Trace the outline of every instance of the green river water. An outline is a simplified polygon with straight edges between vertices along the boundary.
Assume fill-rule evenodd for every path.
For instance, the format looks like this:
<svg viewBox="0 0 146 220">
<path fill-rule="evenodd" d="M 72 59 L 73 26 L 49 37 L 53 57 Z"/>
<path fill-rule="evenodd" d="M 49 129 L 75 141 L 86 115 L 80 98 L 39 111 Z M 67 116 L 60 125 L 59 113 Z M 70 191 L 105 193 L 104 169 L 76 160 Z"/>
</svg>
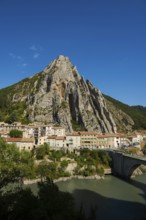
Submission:
<svg viewBox="0 0 146 220">
<path fill-rule="evenodd" d="M 141 220 L 146 219 L 146 172 L 144 174 L 133 179 L 128 182 L 125 181 L 113 176 L 106 176 L 105 179 L 97 180 L 82 180 L 74 179 L 64 182 L 58 182 L 57 184 L 60 190 L 72 193 L 74 197 L 76 202 L 76 206 L 78 207 L 82 206 L 87 216 L 92 208 L 96 210 L 96 219 L 101 220 Z"/>
</svg>

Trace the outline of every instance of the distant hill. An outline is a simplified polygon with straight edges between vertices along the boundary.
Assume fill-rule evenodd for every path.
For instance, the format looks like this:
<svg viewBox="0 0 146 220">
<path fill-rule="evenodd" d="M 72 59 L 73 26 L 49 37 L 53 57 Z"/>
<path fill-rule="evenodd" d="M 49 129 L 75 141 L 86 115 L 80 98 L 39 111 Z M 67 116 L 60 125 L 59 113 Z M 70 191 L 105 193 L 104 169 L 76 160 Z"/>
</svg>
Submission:
<svg viewBox="0 0 146 220">
<path fill-rule="evenodd" d="M 127 132 L 136 129 L 146 129 L 146 108 L 141 106 L 129 106 L 110 97 L 101 93 L 99 89 L 95 88 L 89 81 L 85 81 L 83 77 L 78 72 L 75 66 L 70 62 L 69 58 L 60 55 L 56 60 L 52 61 L 45 69 L 31 77 L 23 80 L 11 86 L 0 90 L 0 121 L 4 121 L 8 123 L 11 123 L 15 121 L 21 121 L 22 123 L 37 122 L 43 124 L 51 124 L 63 126 L 65 127 L 67 131 L 82 130 L 113 133 L 114 132 Z"/>
</svg>

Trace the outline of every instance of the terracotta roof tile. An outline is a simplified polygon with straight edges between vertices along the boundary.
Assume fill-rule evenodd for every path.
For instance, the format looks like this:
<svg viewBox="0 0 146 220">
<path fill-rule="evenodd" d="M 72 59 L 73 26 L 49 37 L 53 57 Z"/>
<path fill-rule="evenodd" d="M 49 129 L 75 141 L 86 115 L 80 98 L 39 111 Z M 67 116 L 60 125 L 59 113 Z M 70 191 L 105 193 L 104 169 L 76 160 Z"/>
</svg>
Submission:
<svg viewBox="0 0 146 220">
<path fill-rule="evenodd" d="M 97 132 L 91 131 L 80 131 L 79 134 L 84 135 L 97 135 Z"/>
<path fill-rule="evenodd" d="M 33 144 L 34 140 L 33 138 L 32 138 L 5 138 L 6 142 L 32 142 Z"/>
<path fill-rule="evenodd" d="M 57 135 L 56 140 L 65 140 L 67 138 L 64 136 L 58 136 Z"/>
</svg>

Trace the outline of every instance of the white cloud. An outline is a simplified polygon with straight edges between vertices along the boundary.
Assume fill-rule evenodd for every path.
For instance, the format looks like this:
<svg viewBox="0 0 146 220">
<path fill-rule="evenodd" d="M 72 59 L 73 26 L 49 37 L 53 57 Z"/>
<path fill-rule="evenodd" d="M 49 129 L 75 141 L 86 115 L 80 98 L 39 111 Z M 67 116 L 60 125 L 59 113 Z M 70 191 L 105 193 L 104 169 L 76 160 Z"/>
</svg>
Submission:
<svg viewBox="0 0 146 220">
<path fill-rule="evenodd" d="M 34 59 L 37 59 L 40 55 L 41 54 L 36 52 L 33 56 Z"/>
<path fill-rule="evenodd" d="M 11 57 L 14 59 L 16 58 L 16 55 L 15 54 L 10 52 L 9 55 Z"/>
<path fill-rule="evenodd" d="M 37 51 L 37 47 L 34 45 L 33 44 L 30 48 L 30 50 L 35 51 Z"/>
<path fill-rule="evenodd" d="M 10 52 L 9 55 L 11 58 L 16 59 L 22 61 L 23 60 L 22 56 L 18 55 L 17 55 L 14 53 Z"/>
<path fill-rule="evenodd" d="M 24 63 L 23 62 L 22 67 L 25 67 L 29 65 L 26 63 Z"/>
<path fill-rule="evenodd" d="M 20 56 L 15 57 L 19 60 L 23 60 L 24 59 Z"/>
<path fill-rule="evenodd" d="M 40 55 L 40 53 L 43 49 L 40 45 L 36 45 L 34 44 L 29 47 L 29 48 L 34 54 L 33 55 L 33 59 L 37 59 Z"/>
</svg>

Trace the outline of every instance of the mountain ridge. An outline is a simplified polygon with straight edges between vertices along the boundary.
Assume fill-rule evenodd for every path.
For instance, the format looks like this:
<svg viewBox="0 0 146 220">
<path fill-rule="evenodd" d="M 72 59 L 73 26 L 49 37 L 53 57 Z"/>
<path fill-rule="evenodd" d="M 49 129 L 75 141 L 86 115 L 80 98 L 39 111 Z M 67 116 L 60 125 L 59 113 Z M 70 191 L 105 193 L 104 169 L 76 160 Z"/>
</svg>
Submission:
<svg viewBox="0 0 146 220">
<path fill-rule="evenodd" d="M 60 55 L 57 59 L 53 61 L 42 71 L 11 86 L 1 89 L 0 90 L 0 121 L 5 121 L 10 123 L 15 120 L 15 121 L 19 120 L 23 122 L 21 123 L 37 122 L 44 124 L 48 124 L 49 123 L 59 125 L 66 127 L 67 131 L 80 130 L 88 130 L 100 132 L 114 133 L 118 131 L 123 132 L 129 132 L 136 128 L 146 129 L 145 122 L 138 125 L 137 121 L 133 120 L 133 116 L 122 106 L 117 105 L 118 101 L 108 96 L 102 94 L 99 89 L 95 88 L 89 80 L 85 81 L 76 68 L 67 57 Z M 145 117 L 141 112 L 129 106 L 129 112 L 131 108 L 136 112 L 138 111 L 142 121 Z"/>
</svg>

